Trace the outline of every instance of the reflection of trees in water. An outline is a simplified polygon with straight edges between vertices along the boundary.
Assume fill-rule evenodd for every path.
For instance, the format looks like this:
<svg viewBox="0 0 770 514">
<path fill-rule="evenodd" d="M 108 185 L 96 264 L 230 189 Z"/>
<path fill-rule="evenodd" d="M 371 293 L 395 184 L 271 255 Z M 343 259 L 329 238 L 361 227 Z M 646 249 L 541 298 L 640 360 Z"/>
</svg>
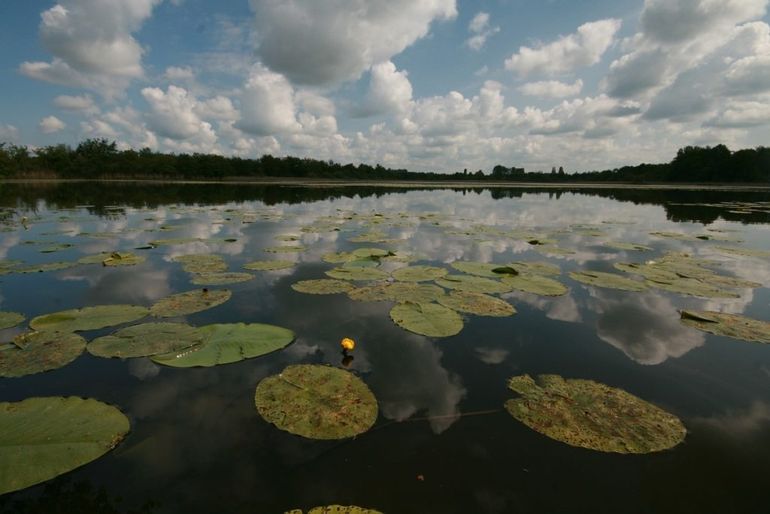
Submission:
<svg viewBox="0 0 770 514">
<path fill-rule="evenodd" d="M 12 495 L 0 497 L 0 514 L 75 514 L 150 514 L 157 511 L 161 503 L 151 500 L 145 501 L 139 508 L 130 508 L 124 505 L 121 497 L 110 495 L 104 487 L 95 488 L 91 483 L 84 481 L 72 482 L 64 477 L 45 484 L 40 494 L 34 497 L 17 499 Z"/>
<path fill-rule="evenodd" d="M 0 206 L 31 211 L 37 210 L 40 201 L 44 200 L 49 207 L 66 208 L 87 205 L 89 213 L 107 218 L 119 218 L 125 213 L 114 205 L 123 205 L 135 208 L 153 208 L 171 203 L 214 205 L 232 202 L 261 201 L 267 205 L 294 204 L 349 198 L 381 197 L 389 194 L 432 189 L 433 188 L 354 186 L 306 187 L 295 185 L 157 183 L 127 183 L 66 182 L 62 183 L 25 183 L 3 184 L 0 188 Z M 730 207 L 708 206 L 703 204 L 718 204 L 726 202 L 767 202 L 767 192 L 756 191 L 692 190 L 614 188 L 535 187 L 517 188 L 489 188 L 483 187 L 450 188 L 463 195 L 489 193 L 492 199 L 518 199 L 528 195 L 548 194 L 550 200 L 559 200 L 564 193 L 594 196 L 640 205 L 657 205 L 664 208 L 669 220 L 677 222 L 688 221 L 710 224 L 720 218 L 729 221 L 744 223 L 770 223 L 770 213 L 754 212 L 750 213 L 734 212 Z"/>
</svg>

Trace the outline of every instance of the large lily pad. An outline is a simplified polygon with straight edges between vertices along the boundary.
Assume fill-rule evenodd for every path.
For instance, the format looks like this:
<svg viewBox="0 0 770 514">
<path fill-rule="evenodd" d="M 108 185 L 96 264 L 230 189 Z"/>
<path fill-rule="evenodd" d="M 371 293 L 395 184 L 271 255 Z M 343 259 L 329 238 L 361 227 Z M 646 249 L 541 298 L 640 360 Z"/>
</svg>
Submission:
<svg viewBox="0 0 770 514">
<path fill-rule="evenodd" d="M 390 317 L 397 325 L 411 332 L 430 337 L 447 337 L 455 335 L 463 329 L 463 320 L 455 311 L 442 305 L 431 303 L 424 303 L 406 302 L 395 305 L 390 312 Z"/>
<path fill-rule="evenodd" d="M 254 279 L 254 275 L 249 273 L 233 272 L 218 272 L 216 273 L 203 273 L 195 274 L 191 280 L 191 284 L 212 286 L 219 285 L 226 285 L 244 282 Z"/>
<path fill-rule="evenodd" d="M 568 293 L 568 288 L 560 282 L 551 278 L 539 275 L 522 273 L 518 275 L 506 276 L 501 281 L 512 289 L 544 296 L 560 296 Z"/>
<path fill-rule="evenodd" d="M 770 322 L 758 320 L 740 315 L 710 311 L 682 310 L 681 315 L 681 322 L 687 325 L 712 334 L 720 335 L 742 340 L 770 344 Z"/>
<path fill-rule="evenodd" d="M 270 253 L 300 253 L 306 250 L 305 246 L 297 245 L 286 245 L 284 246 L 279 246 L 264 248 L 263 251 Z"/>
<path fill-rule="evenodd" d="M 82 353 L 86 346 L 86 341 L 78 335 L 71 333 L 45 332 L 27 332 L 16 337 L 13 344 L 0 345 L 0 377 L 19 377 L 60 368 L 68 364 L 74 360 Z"/>
<path fill-rule="evenodd" d="M 202 339 L 202 343 L 177 352 L 173 352 L 152 356 L 152 360 L 156 363 L 174 367 L 209 367 L 217 365 L 238 362 L 245 359 L 256 357 L 284 348 L 294 340 L 294 334 L 291 330 L 273 325 L 254 323 L 255 324 L 235 323 L 231 324 L 214 324 L 201 327 L 197 329 Z"/>
<path fill-rule="evenodd" d="M 535 381 L 528 374 L 511 378 L 508 385 L 520 397 L 506 401 L 505 407 L 512 416 L 534 430 L 553 439 L 578 447 L 607 452 L 640 454 L 665 450 L 675 446 L 685 440 L 686 428 L 677 417 L 625 391 L 589 380 L 565 379 L 556 375 L 539 375 Z"/>
<path fill-rule="evenodd" d="M 62 311 L 37 317 L 31 320 L 30 327 L 35 330 L 42 331 L 74 332 L 79 331 L 93 330 L 135 321 L 148 315 L 150 311 L 144 307 L 132 305 L 102 305 Z"/>
<path fill-rule="evenodd" d="M 25 318 L 24 316 L 18 313 L 12 312 L 0 312 L 0 330 L 13 327 L 21 323 Z"/>
<path fill-rule="evenodd" d="M 439 298 L 438 302 L 442 305 L 456 311 L 482 316 L 502 317 L 514 315 L 516 311 L 512 305 L 504 300 L 484 294 L 464 291 L 452 291 L 449 295 L 445 295 Z"/>
<path fill-rule="evenodd" d="M 710 285 L 700 280 L 692 278 L 678 278 L 674 280 L 667 280 L 663 279 L 653 280 L 649 279 L 645 282 L 651 287 L 676 293 L 704 298 L 740 298 L 739 294 Z"/>
<path fill-rule="evenodd" d="M 355 281 L 365 281 L 382 280 L 388 278 L 388 273 L 378 269 L 370 267 L 361 267 L 355 266 L 353 267 L 339 267 L 325 272 L 326 275 L 335 279 Z"/>
<path fill-rule="evenodd" d="M 407 301 L 420 302 L 431 302 L 436 300 L 445 294 L 443 289 L 435 285 L 429 284 L 420 284 L 405 282 L 396 282 L 394 283 L 386 283 L 354 289 L 348 292 L 348 296 L 353 300 L 358 301 L 372 302 L 377 301 L 390 301 L 403 302 Z"/>
<path fill-rule="evenodd" d="M 499 264 L 470 261 L 455 261 L 450 264 L 452 268 L 453 268 L 463 273 L 490 278 L 498 278 L 501 276 L 493 271 L 493 270 L 503 267 Z"/>
<path fill-rule="evenodd" d="M 92 355 L 110 358 L 115 357 L 122 358 L 145 357 L 163 353 L 178 352 L 200 344 L 203 340 L 202 336 L 196 328 L 186 324 L 158 322 L 159 323 L 145 323 L 124 328 L 110 335 L 97 338 L 87 345 L 87 349 Z"/>
<path fill-rule="evenodd" d="M 770 258 L 770 250 L 755 249 L 738 247 L 726 247 L 720 246 L 715 248 L 715 250 L 721 253 L 729 255 L 745 257 L 766 258 Z"/>
<path fill-rule="evenodd" d="M 624 242 L 618 241 L 609 241 L 604 243 L 604 246 L 615 249 L 619 250 L 632 251 L 650 251 L 653 249 L 647 246 L 635 243 Z"/>
<path fill-rule="evenodd" d="M 100 264 L 111 267 L 128 266 L 139 264 L 145 261 L 145 257 L 136 255 L 128 252 L 105 252 L 98 254 L 85 256 L 80 258 L 77 262 L 81 264 Z"/>
<path fill-rule="evenodd" d="M 508 263 L 507 266 L 515 269 L 518 273 L 523 274 L 552 275 L 560 275 L 561 271 L 557 265 L 546 262 L 522 261 Z"/>
<path fill-rule="evenodd" d="M 379 511 L 355 506 L 330 505 L 326 506 L 315 507 L 309 510 L 306 514 L 383 514 Z M 293 509 L 293 510 L 285 512 L 285 514 L 304 514 L 302 510 L 298 509 Z"/>
<path fill-rule="evenodd" d="M 16 273 L 28 274 L 52 271 L 57 271 L 71 268 L 79 264 L 76 262 L 68 262 L 64 261 L 62 262 L 55 262 L 39 264 L 34 264 L 26 266 L 16 267 L 12 271 Z"/>
<path fill-rule="evenodd" d="M 511 287 L 499 281 L 483 277 L 467 275 L 448 275 L 440 279 L 436 279 L 436 283 L 441 286 L 449 289 L 467 291 L 481 293 L 494 294 L 503 293 L 511 291 Z"/>
<path fill-rule="evenodd" d="M 263 260 L 259 261 L 254 261 L 244 264 L 244 269 L 255 271 L 277 271 L 291 268 L 294 266 L 294 262 L 286 260 Z"/>
<path fill-rule="evenodd" d="M 199 289 L 176 294 L 158 300 L 150 309 L 150 314 L 157 317 L 170 317 L 181 316 L 196 313 L 219 305 L 230 299 L 232 293 L 228 290 L 215 290 Z"/>
<path fill-rule="evenodd" d="M 377 401 L 371 391 L 362 380 L 350 372 L 325 365 L 294 365 L 286 367 L 280 374 L 265 378 L 258 384 L 255 394 L 255 404 L 259 413 L 265 420 L 283 430 L 306 438 L 327 440 L 349 438 L 367 431 L 376 421 L 378 413 Z"/>
<path fill-rule="evenodd" d="M 42 398 L 30 398 L 20 402 L 0 402 L 0 494 L 23 489 L 50 479 L 79 467 L 98 458 L 118 445 L 130 429 L 129 421 L 118 409 L 92 399 L 52 397 Z"/>
<path fill-rule="evenodd" d="M 620 290 L 636 292 L 644 291 L 649 288 L 645 283 L 624 277 L 617 274 L 586 270 L 582 271 L 570 272 L 569 275 L 572 279 L 584 284 L 601 287 Z"/>
<path fill-rule="evenodd" d="M 395 270 L 392 273 L 393 278 L 399 281 L 408 282 L 416 282 L 431 281 L 443 277 L 448 273 L 448 269 L 431 266 L 410 266 Z"/>
<path fill-rule="evenodd" d="M 325 279 L 316 279 L 314 280 L 305 280 L 297 282 L 291 285 L 292 289 L 301 293 L 318 295 L 337 294 L 348 292 L 355 287 L 349 282 L 343 280 Z"/>
<path fill-rule="evenodd" d="M 227 265 L 222 256 L 210 254 L 190 254 L 175 257 L 173 261 L 182 263 L 184 271 L 191 273 L 210 273 L 223 272 L 227 270 Z"/>
</svg>

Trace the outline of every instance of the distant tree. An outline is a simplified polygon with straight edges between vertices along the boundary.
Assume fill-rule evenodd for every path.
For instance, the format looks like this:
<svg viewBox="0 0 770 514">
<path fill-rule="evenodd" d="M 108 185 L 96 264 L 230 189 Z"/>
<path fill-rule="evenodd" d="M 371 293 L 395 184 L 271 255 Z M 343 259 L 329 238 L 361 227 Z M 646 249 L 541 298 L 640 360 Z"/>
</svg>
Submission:
<svg viewBox="0 0 770 514">
<path fill-rule="evenodd" d="M 560 166 L 558 170 L 558 174 L 563 176 L 564 174 L 565 176 L 565 172 L 562 166 Z"/>
</svg>

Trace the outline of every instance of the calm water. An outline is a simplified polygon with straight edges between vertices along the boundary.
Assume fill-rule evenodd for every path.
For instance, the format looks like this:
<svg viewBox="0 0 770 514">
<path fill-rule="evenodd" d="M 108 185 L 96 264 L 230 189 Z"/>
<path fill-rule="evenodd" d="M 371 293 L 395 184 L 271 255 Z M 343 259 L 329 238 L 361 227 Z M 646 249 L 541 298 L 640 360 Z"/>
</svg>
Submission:
<svg viewBox="0 0 770 514">
<path fill-rule="evenodd" d="M 603 191 L 583 192 L 322 189 L 204 185 L 101 186 L 78 184 L 52 187 L 0 185 L 0 258 L 33 262 L 73 261 L 83 255 L 118 250 L 141 252 L 148 261 L 135 267 L 79 266 L 60 271 L 0 276 L 0 310 L 22 312 L 27 318 L 64 309 L 125 302 L 147 306 L 166 295 L 196 288 L 173 257 L 197 252 L 224 255 L 232 272 L 251 260 L 278 258 L 296 260 L 295 269 L 257 274 L 254 280 L 228 286 L 234 297 L 220 307 L 185 317 L 187 323 L 258 322 L 282 325 L 296 332 L 297 340 L 283 351 L 243 362 L 206 369 L 175 369 L 157 366 L 148 359 L 100 359 L 85 353 L 64 369 L 15 379 L 0 379 L 0 401 L 16 401 L 33 396 L 78 395 L 117 405 L 131 419 L 132 431 L 118 448 L 100 459 L 45 484 L 0 497 L 0 512 L 60 512 L 271 513 L 334 503 L 370 507 L 389 513 L 770 513 L 770 347 L 708 335 L 680 324 L 677 309 L 694 308 L 730 311 L 770 321 L 770 289 L 741 290 L 738 300 L 708 300 L 656 291 L 634 293 L 588 287 L 571 280 L 566 273 L 577 269 L 612 270 L 612 262 L 644 261 L 674 250 L 721 260 L 720 272 L 770 284 L 770 260 L 728 257 L 714 250 L 723 245 L 770 249 L 770 213 L 696 204 L 766 200 L 766 193 Z M 358 303 L 344 295 L 310 296 L 289 288 L 297 279 L 324 278 L 323 254 L 365 246 L 407 251 L 421 256 L 420 263 L 446 266 L 456 259 L 503 263 L 522 260 L 557 263 L 570 293 L 555 299 L 517 292 L 503 295 L 519 312 L 510 318 L 467 317 L 461 334 L 445 339 L 424 338 L 399 328 L 389 318 L 390 303 Z M 575 448 L 542 436 L 512 418 L 501 406 L 514 395 L 505 386 L 509 376 L 552 372 L 568 378 L 587 378 L 622 388 L 681 417 L 689 432 L 684 443 L 669 451 L 646 455 L 615 455 Z M 369 385 L 379 401 L 380 416 L 372 431 L 343 442 L 310 441 L 281 431 L 259 418 L 252 401 L 257 382 L 293 363 L 325 363 L 340 367 L 339 339 L 348 336 L 359 342 L 350 367 Z M 484 226 L 549 234 L 572 255 L 542 255 L 524 240 L 500 236 Z M 399 215 L 399 222 L 377 226 L 395 241 L 386 244 L 352 243 L 347 240 L 372 229 L 350 213 Z M 652 236 L 653 230 L 719 235 L 744 242 L 683 241 Z M 299 254 L 268 255 L 262 249 L 282 244 L 276 236 L 298 234 L 306 250 Z M 152 239 L 197 238 L 212 240 L 133 251 Z M 627 241 L 654 247 L 650 252 L 616 251 L 601 244 L 606 241 Z M 304 232 L 300 229 L 328 216 L 339 220 L 337 231 Z M 39 252 L 53 243 L 70 243 L 74 246 L 52 253 Z M 1 340 L 9 340 L 23 328 L 0 331 Z M 83 333 L 89 340 L 112 329 Z M 29 219 L 27 230 L 18 222 L 23 215 Z"/>
</svg>

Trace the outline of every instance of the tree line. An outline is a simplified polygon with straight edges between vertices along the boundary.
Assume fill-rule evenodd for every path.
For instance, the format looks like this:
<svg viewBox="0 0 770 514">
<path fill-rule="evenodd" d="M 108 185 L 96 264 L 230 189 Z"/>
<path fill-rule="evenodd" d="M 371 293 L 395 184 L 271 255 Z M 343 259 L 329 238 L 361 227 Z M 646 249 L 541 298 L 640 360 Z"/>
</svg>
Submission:
<svg viewBox="0 0 770 514">
<path fill-rule="evenodd" d="M 566 174 L 563 167 L 553 167 L 550 173 L 541 171 L 528 172 L 523 168 L 497 164 L 488 175 L 481 170 L 470 172 L 466 169 L 450 174 L 431 172 L 411 172 L 405 169 L 390 169 L 380 165 L 346 164 L 307 158 L 264 156 L 254 159 L 207 154 L 172 154 L 156 152 L 148 148 L 119 150 L 115 142 L 104 139 L 87 139 L 75 147 L 59 144 L 31 150 L 27 147 L 0 142 L 0 178 L 22 178 L 34 176 L 53 176 L 61 178 L 112 178 L 116 177 L 186 179 L 217 179 L 229 177 L 256 178 L 262 177 L 361 180 L 474 181 L 553 182 L 716 182 L 737 183 L 770 182 L 770 148 L 764 147 L 731 151 L 724 145 L 709 147 L 688 146 L 679 150 L 671 162 L 659 164 L 642 164 L 598 171 Z"/>
</svg>

